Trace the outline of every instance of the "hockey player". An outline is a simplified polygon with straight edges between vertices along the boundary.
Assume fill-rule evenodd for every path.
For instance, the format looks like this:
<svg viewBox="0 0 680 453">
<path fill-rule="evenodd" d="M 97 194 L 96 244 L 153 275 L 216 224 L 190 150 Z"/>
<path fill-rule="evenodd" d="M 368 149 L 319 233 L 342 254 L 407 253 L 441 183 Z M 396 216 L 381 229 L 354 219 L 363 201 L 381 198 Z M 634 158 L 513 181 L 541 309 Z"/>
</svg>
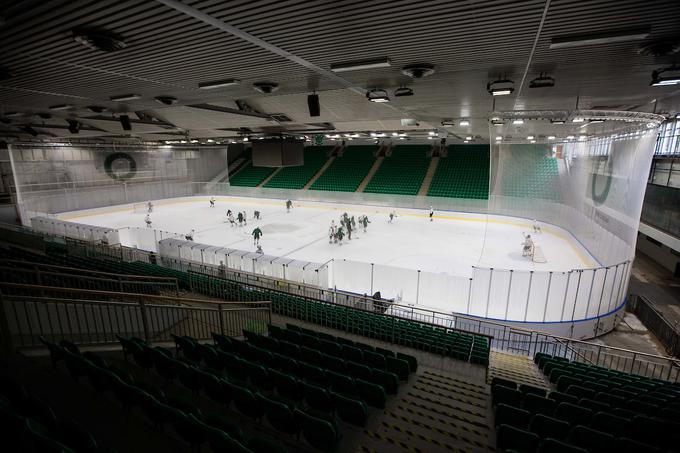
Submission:
<svg viewBox="0 0 680 453">
<path fill-rule="evenodd" d="M 147 211 L 148 213 L 152 213 L 153 211 L 153 203 L 150 201 L 148 201 L 147 204 Z"/>
<path fill-rule="evenodd" d="M 364 232 L 366 233 L 367 226 L 370 221 L 369 221 L 367 216 L 365 214 L 361 219 L 361 223 L 363 226 Z"/>
<path fill-rule="evenodd" d="M 286 202 L 286 206 L 287 212 L 291 212 L 290 211 L 293 205 L 291 200 L 289 198 Z"/>
<path fill-rule="evenodd" d="M 255 253 L 259 254 L 263 254 L 263 251 L 261 246 L 259 245 L 257 245 L 257 248 Z"/>
<path fill-rule="evenodd" d="M 535 219 L 534 218 L 533 225 L 533 230 L 535 234 L 537 233 L 541 233 L 541 228 L 537 220 Z"/>
<path fill-rule="evenodd" d="M 434 213 L 433 208 L 434 207 L 430 206 L 429 217 L 431 223 L 433 220 L 433 215 Z"/>
<path fill-rule="evenodd" d="M 185 239 L 188 241 L 193 241 L 194 239 L 194 234 L 195 230 L 193 228 L 190 232 L 185 235 Z"/>
<path fill-rule="evenodd" d="M 329 244 L 333 242 L 335 237 L 336 231 L 336 226 L 333 219 L 329 228 Z"/>
<path fill-rule="evenodd" d="M 336 234 L 335 236 L 340 246 L 342 245 L 342 240 L 344 236 L 344 233 L 342 227 L 339 227 L 336 232 Z"/>
<path fill-rule="evenodd" d="M 391 211 L 389 214 L 389 219 L 388 223 L 392 223 L 394 218 L 396 217 L 396 215 L 395 211 Z"/>
<path fill-rule="evenodd" d="M 260 211 L 255 210 L 254 213 L 254 219 L 259 220 L 260 218 Z"/>
<path fill-rule="evenodd" d="M 244 220 L 242 212 L 238 212 L 237 216 L 238 224 L 239 222 L 239 227 L 242 226 L 243 220 Z"/>
<path fill-rule="evenodd" d="M 260 228 L 258 227 L 257 227 L 252 231 L 252 235 L 254 238 L 254 245 L 258 245 L 259 244 L 259 240 L 262 235 L 262 232 Z"/>
<path fill-rule="evenodd" d="M 247 216 L 246 211 L 243 211 L 243 217 L 244 225 L 247 225 Z"/>
<path fill-rule="evenodd" d="M 233 227 L 235 226 L 235 220 L 233 214 L 230 210 L 228 213 L 228 217 L 227 217 L 229 222 L 232 228 Z"/>
<path fill-rule="evenodd" d="M 152 226 L 152 221 L 150 216 L 151 215 L 147 213 L 147 214 L 144 220 L 147 226 L 147 228 L 151 228 Z"/>
<path fill-rule="evenodd" d="M 355 218 L 353 215 L 350 220 L 350 222 L 352 229 L 356 231 L 356 223 Z"/>
<path fill-rule="evenodd" d="M 351 222 L 349 220 L 345 222 L 347 223 L 346 224 L 348 240 L 351 240 L 352 232 L 353 229 L 352 226 Z"/>
<path fill-rule="evenodd" d="M 228 216 L 226 217 L 232 216 L 232 211 L 229 209 L 228 208 L 226 215 Z"/>
<path fill-rule="evenodd" d="M 524 241 L 522 244 L 522 256 L 532 256 L 533 254 L 534 243 L 533 242 L 530 235 L 524 235 L 524 233 L 522 233 L 524 236 Z"/>
<path fill-rule="evenodd" d="M 211 209 L 212 208 L 216 207 L 215 206 L 215 199 L 214 197 L 215 196 L 211 197 L 209 201 Z"/>
</svg>

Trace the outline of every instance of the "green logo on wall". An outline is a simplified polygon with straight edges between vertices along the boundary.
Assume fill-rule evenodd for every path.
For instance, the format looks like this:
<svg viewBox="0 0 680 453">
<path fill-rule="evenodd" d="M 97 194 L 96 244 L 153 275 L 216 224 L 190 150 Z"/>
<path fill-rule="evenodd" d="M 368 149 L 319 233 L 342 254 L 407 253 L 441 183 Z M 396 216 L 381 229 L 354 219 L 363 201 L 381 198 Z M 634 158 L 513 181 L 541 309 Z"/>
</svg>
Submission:
<svg viewBox="0 0 680 453">
<path fill-rule="evenodd" d="M 314 145 L 319 146 L 323 145 L 324 136 L 321 134 L 315 134 L 313 137 L 314 141 Z"/>
<path fill-rule="evenodd" d="M 105 170 L 109 177 L 115 180 L 122 181 L 129 180 L 135 176 L 137 169 L 137 165 L 134 159 L 129 154 L 121 152 L 108 155 L 105 160 L 104 165 Z"/>
<path fill-rule="evenodd" d="M 598 174 L 597 169 L 593 169 L 592 173 L 591 190 L 591 195 L 592 199 L 596 205 L 602 205 L 607 199 L 611 186 L 612 181 L 613 159 L 614 161 L 612 154 L 609 154 L 606 164 L 606 168 L 603 174 Z"/>
</svg>

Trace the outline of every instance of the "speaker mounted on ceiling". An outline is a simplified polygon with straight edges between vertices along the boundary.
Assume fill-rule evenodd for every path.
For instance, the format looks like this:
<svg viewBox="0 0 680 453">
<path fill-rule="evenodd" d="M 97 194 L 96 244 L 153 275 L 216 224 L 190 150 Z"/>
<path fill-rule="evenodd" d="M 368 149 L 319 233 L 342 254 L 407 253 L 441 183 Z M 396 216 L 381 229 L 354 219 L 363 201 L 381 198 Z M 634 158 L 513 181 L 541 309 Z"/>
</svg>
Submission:
<svg viewBox="0 0 680 453">
<path fill-rule="evenodd" d="M 316 117 L 320 116 L 320 109 L 319 96 L 316 94 L 311 94 L 307 96 L 307 100 L 310 117 Z"/>
</svg>

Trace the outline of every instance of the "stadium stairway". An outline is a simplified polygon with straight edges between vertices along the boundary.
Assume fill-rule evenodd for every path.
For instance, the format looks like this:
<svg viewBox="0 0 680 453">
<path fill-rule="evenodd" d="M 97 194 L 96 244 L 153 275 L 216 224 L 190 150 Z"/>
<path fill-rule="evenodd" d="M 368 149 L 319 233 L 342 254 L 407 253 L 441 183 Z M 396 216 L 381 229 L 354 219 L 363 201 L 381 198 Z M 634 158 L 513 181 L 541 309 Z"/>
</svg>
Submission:
<svg viewBox="0 0 680 453">
<path fill-rule="evenodd" d="M 257 185 L 257 187 L 262 187 L 266 185 L 270 180 L 284 169 L 286 167 L 278 167 L 268 176 Z"/>
<path fill-rule="evenodd" d="M 379 155 L 376 159 L 371 168 L 363 180 L 359 185 L 356 190 L 356 192 L 363 192 L 365 188 L 378 170 L 384 161 L 385 157 Z"/>
<path fill-rule="evenodd" d="M 487 381 L 490 383 L 496 378 L 504 379 L 513 381 L 521 385 L 523 384 L 550 390 L 550 383 L 530 357 L 505 353 L 492 350 L 490 354 L 490 363 Z"/>
<path fill-rule="evenodd" d="M 305 185 L 304 184 L 303 190 L 308 190 L 316 181 L 328 168 L 330 166 L 331 166 L 336 158 L 335 156 L 330 156 L 326 162 L 324 164 Z"/>
<path fill-rule="evenodd" d="M 435 173 L 439 163 L 440 157 L 432 157 L 426 173 L 420 188 L 418 192 L 417 196 L 426 196 Z"/>
</svg>

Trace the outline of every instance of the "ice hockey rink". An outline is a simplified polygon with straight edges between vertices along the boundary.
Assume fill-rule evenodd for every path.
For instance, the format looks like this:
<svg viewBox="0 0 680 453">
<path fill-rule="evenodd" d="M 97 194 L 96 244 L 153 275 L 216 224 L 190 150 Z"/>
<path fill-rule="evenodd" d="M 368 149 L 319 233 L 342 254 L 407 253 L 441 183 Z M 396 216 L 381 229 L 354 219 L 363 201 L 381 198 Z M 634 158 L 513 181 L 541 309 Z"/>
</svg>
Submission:
<svg viewBox="0 0 680 453">
<path fill-rule="evenodd" d="M 320 263 L 342 259 L 469 277 L 474 266 L 521 270 L 558 271 L 595 267 L 599 265 L 586 249 L 568 232 L 556 226 L 540 223 L 541 232 L 534 235 L 531 220 L 513 217 L 436 210 L 431 222 L 427 210 L 323 202 L 293 201 L 293 209 L 287 213 L 284 200 L 242 197 L 216 197 L 216 207 L 210 208 L 208 196 L 196 197 L 153 201 L 154 207 L 151 217 L 153 228 L 183 235 L 194 229 L 194 242 L 247 251 L 256 251 L 251 233 L 256 226 L 264 232 L 260 241 L 264 254 Z M 133 212 L 132 204 L 59 214 L 60 220 L 119 229 L 127 227 L 145 227 L 145 213 Z M 367 215 L 370 221 L 366 233 L 361 228 L 352 233 L 352 239 L 345 238 L 341 245 L 329 242 L 329 227 L 333 219 L 337 225 L 344 211 L 350 216 Z M 523 233 L 531 234 L 547 261 L 541 264 L 521 255 Z M 247 225 L 231 227 L 226 218 L 228 208 L 236 214 L 243 211 L 247 212 Z M 388 222 L 390 210 L 397 214 L 392 223 Z M 259 221 L 253 218 L 255 209 L 261 212 Z"/>
</svg>

